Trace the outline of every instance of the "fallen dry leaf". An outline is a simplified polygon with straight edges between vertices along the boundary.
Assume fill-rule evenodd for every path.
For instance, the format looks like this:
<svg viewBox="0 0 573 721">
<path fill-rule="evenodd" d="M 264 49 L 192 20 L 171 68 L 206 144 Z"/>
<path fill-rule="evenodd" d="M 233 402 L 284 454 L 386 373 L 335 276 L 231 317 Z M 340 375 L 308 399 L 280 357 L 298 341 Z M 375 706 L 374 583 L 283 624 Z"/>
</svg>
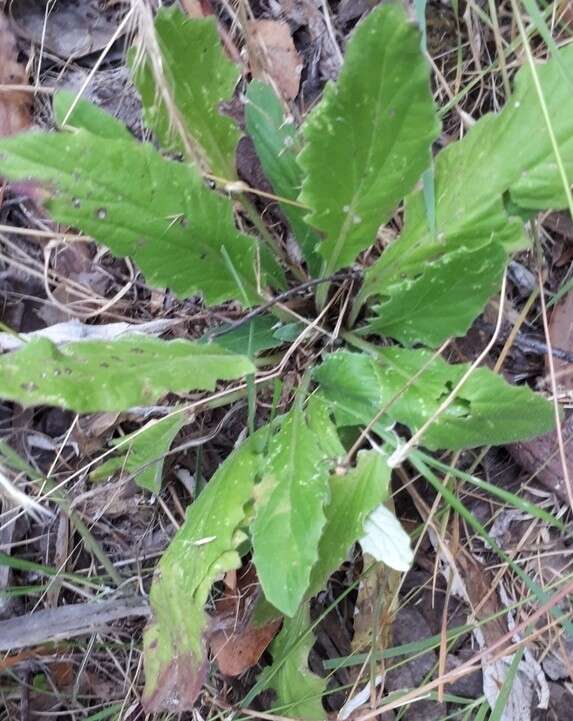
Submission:
<svg viewBox="0 0 573 721">
<path fill-rule="evenodd" d="M 303 64 L 300 56 L 294 45 L 288 24 L 280 21 L 262 19 L 250 21 L 248 25 L 248 40 L 250 67 L 253 77 L 265 81 L 272 80 L 282 97 L 288 101 L 292 100 L 298 95 Z"/>
<path fill-rule="evenodd" d="M 552 346 L 569 352 L 573 352 L 573 293 L 568 293 L 554 308 L 550 318 L 549 329 L 549 333 Z M 569 390 L 573 389 L 573 374 L 570 363 L 564 360 L 553 358 L 553 364 L 558 388 L 565 390 Z M 546 358 L 546 372 L 549 373 L 549 362 Z"/>
<path fill-rule="evenodd" d="M 212 619 L 209 640 L 212 656 L 222 674 L 233 677 L 240 675 L 257 663 L 279 629 L 282 619 L 278 617 L 257 625 L 252 618 L 256 602 L 260 592 L 260 588 L 253 564 L 237 573 L 235 577 L 229 576 L 223 596 L 215 602 L 215 612 Z"/>
<path fill-rule="evenodd" d="M 373 566 L 361 581 L 359 586 L 355 609 L 354 626 L 354 634 L 352 642 L 352 651 L 361 652 L 371 647 L 373 635 L 377 619 L 378 625 L 377 634 L 377 649 L 384 650 L 392 645 L 392 628 L 398 605 L 397 592 L 400 582 L 401 574 L 376 560 L 364 552 L 363 557 L 364 568 Z M 384 605 L 380 609 L 379 604 L 379 598 L 384 598 Z"/>
<path fill-rule="evenodd" d="M 97 0 L 59 0 L 47 6 L 46 0 L 13 0 L 10 4 L 10 14 L 18 33 L 38 46 L 65 59 L 74 59 L 100 51 L 107 45 L 125 14 L 125 6 L 121 3 L 101 3 Z"/>
<path fill-rule="evenodd" d="M 311 46 L 316 49 L 319 57 L 318 72 L 323 81 L 336 79 L 341 66 L 340 50 L 336 45 L 335 41 L 327 26 L 324 16 L 320 9 L 320 4 L 313 0 L 283 0 L 280 4 L 280 11 L 281 17 L 287 17 L 292 24 L 306 27 L 310 36 Z"/>
<path fill-rule="evenodd" d="M 568 503 L 569 499 L 559 452 L 557 434 L 555 430 L 549 433 L 531 440 L 508 445 L 507 448 L 511 455 L 524 470 L 533 476 L 550 491 L 556 494 L 558 498 L 564 502 Z M 562 429 L 569 476 L 573 479 L 573 416 L 569 416 L 562 424 Z"/>
<path fill-rule="evenodd" d="M 508 450 L 514 459 L 529 473 L 564 502 L 569 502 L 569 496 L 564 478 L 563 468 L 558 446 L 557 432 L 554 431 L 531 440 L 519 442 L 508 446 Z M 555 307 L 550 318 L 549 329 L 552 346 L 573 353 L 573 293 L 568 293 Z M 573 387 L 573 374 L 570 363 L 554 357 L 553 361 L 558 389 L 569 392 Z M 573 479 L 573 416 L 569 416 L 561 425 L 569 476 Z M 546 358 L 546 370 L 549 374 L 549 364 Z"/>
<path fill-rule="evenodd" d="M 561 22 L 564 25 L 573 28 L 573 5 L 570 0 L 560 0 L 558 10 Z"/>
<path fill-rule="evenodd" d="M 210 16 L 214 14 L 213 9 L 208 0 L 182 0 L 182 5 L 187 15 L 192 18 L 201 18 Z"/>
<path fill-rule="evenodd" d="M 26 91 L 12 90 L 1 90 L 0 95 L 0 137 L 14 134 L 29 128 L 32 123 L 31 109 L 32 105 L 32 95 Z M 28 85 L 28 80 L 25 67 L 17 61 L 17 51 L 15 38 L 10 28 L 8 19 L 0 13 L 0 85 Z"/>
<path fill-rule="evenodd" d="M 232 677 L 238 676 L 256 664 L 276 634 L 282 619 L 275 620 L 258 628 L 249 625 L 243 630 L 217 631 L 211 636 L 210 645 L 213 658 L 222 674 Z"/>
<path fill-rule="evenodd" d="M 494 578 L 493 574 L 482 564 L 478 560 L 466 553 L 456 553 L 457 567 L 462 577 L 469 602 L 478 620 L 483 621 L 482 630 L 487 645 L 493 644 L 505 635 L 507 631 L 507 626 L 503 618 L 496 616 L 500 608 L 500 604 L 497 592 L 492 590 L 494 586 L 493 582 Z"/>
</svg>

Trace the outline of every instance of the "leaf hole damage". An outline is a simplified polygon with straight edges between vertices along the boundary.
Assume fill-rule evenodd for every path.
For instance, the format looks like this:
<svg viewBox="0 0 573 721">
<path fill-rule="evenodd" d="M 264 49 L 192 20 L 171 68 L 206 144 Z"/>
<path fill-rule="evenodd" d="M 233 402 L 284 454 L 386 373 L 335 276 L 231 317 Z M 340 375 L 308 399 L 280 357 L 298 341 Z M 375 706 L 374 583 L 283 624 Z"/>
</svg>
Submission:
<svg viewBox="0 0 573 721">
<path fill-rule="evenodd" d="M 472 406 L 471 401 L 461 396 L 457 395 L 450 404 L 447 411 L 459 418 L 469 418 L 472 414 Z M 454 388 L 454 384 L 450 379 L 444 383 L 445 389 L 438 399 L 439 404 L 443 403 L 451 394 Z"/>
</svg>

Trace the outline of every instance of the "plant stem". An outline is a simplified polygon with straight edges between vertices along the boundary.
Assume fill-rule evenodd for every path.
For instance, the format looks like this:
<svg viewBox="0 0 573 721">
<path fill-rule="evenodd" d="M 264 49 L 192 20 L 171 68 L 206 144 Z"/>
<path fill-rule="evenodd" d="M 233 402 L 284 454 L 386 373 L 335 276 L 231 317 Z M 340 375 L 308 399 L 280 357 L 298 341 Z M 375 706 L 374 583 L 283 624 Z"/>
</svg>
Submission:
<svg viewBox="0 0 573 721">
<path fill-rule="evenodd" d="M 263 239 L 273 252 L 276 257 L 284 262 L 298 280 L 304 281 L 307 280 L 307 276 L 301 268 L 291 263 L 282 250 L 274 237 L 269 231 L 251 201 L 242 193 L 237 196 L 248 218 L 260 234 Z"/>
</svg>

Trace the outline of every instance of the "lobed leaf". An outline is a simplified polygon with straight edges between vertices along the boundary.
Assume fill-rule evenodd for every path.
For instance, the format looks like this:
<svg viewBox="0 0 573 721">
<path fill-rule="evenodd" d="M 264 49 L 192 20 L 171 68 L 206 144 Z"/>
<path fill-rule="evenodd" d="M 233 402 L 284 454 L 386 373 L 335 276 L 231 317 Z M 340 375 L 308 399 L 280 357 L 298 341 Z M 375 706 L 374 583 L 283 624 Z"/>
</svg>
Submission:
<svg viewBox="0 0 573 721">
<path fill-rule="evenodd" d="M 228 352 L 213 345 L 203 345 L 183 340 L 168 341 L 136 335 L 111 342 L 93 341 L 74 342 L 59 347 L 46 339 L 33 340 L 20 349 L 0 356 L 0 397 L 28 406 L 44 404 L 62 407 L 81 413 L 124 410 L 134 406 L 152 404 L 168 392 L 186 392 L 190 390 L 214 390 L 216 380 L 231 380 L 253 372 L 254 368 L 248 358 Z"/>
<path fill-rule="evenodd" d="M 431 347 L 439 345 L 445 337 L 465 334 L 475 317 L 475 306 L 483 307 L 499 287 L 501 277 L 507 258 L 506 252 L 500 244 L 493 242 L 483 248 L 472 250 L 462 247 L 426 265 L 419 275 L 414 278 L 407 278 L 399 283 L 384 288 L 382 302 L 373 308 L 377 315 L 370 319 L 363 332 L 374 332 L 392 337 L 406 345 L 412 345 L 419 342 Z M 471 303 L 466 302 L 471 296 Z"/>
<path fill-rule="evenodd" d="M 508 195 L 518 204 L 528 208 L 564 207 L 564 195 L 550 139 L 529 68 L 524 68 L 516 75 L 515 90 L 501 113 L 483 116 L 462 140 L 449 146 L 439 154 L 435 162 L 436 234 L 432 234 L 427 221 L 423 193 L 417 190 L 406 199 L 405 229 L 399 239 L 390 245 L 375 264 L 367 271 L 361 295 L 361 301 L 375 294 L 390 298 L 394 307 L 411 313 L 409 335 L 436 345 L 447 336 L 464 333 L 484 305 L 485 291 L 490 292 L 491 284 L 482 292 L 468 293 L 460 310 L 447 322 L 439 323 L 440 330 L 427 339 L 427 321 L 423 313 L 418 328 L 416 311 L 421 287 L 415 281 L 423 274 L 425 287 L 446 282 L 442 260 L 463 248 L 473 255 L 464 271 L 468 272 L 470 263 L 492 267 L 492 275 L 499 279 L 507 260 L 498 252 L 501 246 L 506 254 L 526 246 L 523 224 L 505 201 Z M 553 59 L 538 69 L 554 132 L 567 168 L 573 165 L 573 106 L 569 88 L 563 81 L 560 65 Z M 439 320 L 441 315 L 451 315 L 451 307 L 460 296 L 458 287 L 451 300 L 446 293 L 437 294 L 428 305 L 427 315 Z M 573 47 L 560 49 L 560 61 L 573 70 Z M 388 300 L 379 307 L 380 320 L 373 321 L 381 331 L 384 327 Z M 393 335 L 399 327 L 395 326 L 388 334 Z M 458 268 L 462 265 L 461 254 L 457 262 Z"/>
<path fill-rule="evenodd" d="M 326 521 L 319 544 L 318 558 L 312 570 L 309 588 L 297 613 L 292 619 L 285 619 L 282 630 L 270 647 L 273 663 L 260 675 L 260 684 L 276 691 L 278 705 L 287 709 L 289 715 L 306 719 L 323 719 L 325 715 L 320 699 L 326 690 L 326 681 L 312 673 L 308 667 L 308 656 L 315 639 L 311 631 L 308 600 L 322 589 L 330 576 L 344 561 L 350 548 L 363 535 L 366 518 L 387 495 L 390 476 L 390 469 L 383 454 L 373 451 L 363 451 L 359 453 L 356 467 L 341 475 L 335 473 L 330 476 L 330 501 L 325 510 Z M 316 395 L 312 400 L 315 428 L 319 430 L 317 418 L 327 406 Z M 331 422 L 323 416 L 324 426 L 328 436 L 332 437 Z"/>
<path fill-rule="evenodd" d="M 269 648 L 273 660 L 272 664 L 264 669 L 259 678 L 260 686 L 276 691 L 278 711 L 292 718 L 299 718 L 311 721 L 324 721 L 326 714 L 321 702 L 322 697 L 326 690 L 327 683 L 325 679 L 311 672 L 308 668 L 308 657 L 314 642 L 311 626 L 309 603 L 304 601 L 293 617 L 284 619 L 282 628 Z"/>
<path fill-rule="evenodd" d="M 303 178 L 302 169 L 295 158 L 299 143 L 298 133 L 291 118 L 285 118 L 281 102 L 271 87 L 257 80 L 250 82 L 246 95 L 245 116 L 246 129 L 253 142 L 264 172 L 271 184 L 276 195 L 287 200 L 296 201 L 301 189 Z M 282 202 L 279 206 L 287 219 L 312 273 L 318 273 L 320 266 L 320 259 L 315 251 L 320 239 L 316 232 L 303 220 L 307 211 L 303 208 Z"/>
<path fill-rule="evenodd" d="M 255 480 L 260 468 L 261 458 L 257 450 L 261 438 L 255 433 L 224 461 L 199 497 L 188 509 L 185 523 L 177 533 L 159 563 L 150 594 L 153 617 L 144 634 L 145 687 L 143 701 L 147 712 L 163 710 L 179 713 L 192 708 L 206 678 L 208 663 L 204 638 L 207 626 L 207 618 L 204 608 L 212 584 L 227 571 L 240 567 L 241 561 L 237 549 L 245 537 L 240 528 L 246 517 L 245 508 L 251 498 Z"/>
<path fill-rule="evenodd" d="M 384 407 L 388 406 L 386 417 L 406 425 L 414 432 L 421 427 L 435 412 L 467 370 L 468 364 L 451 365 L 438 357 L 411 383 L 411 379 L 431 360 L 432 354 L 426 351 L 387 347 L 379 350 L 375 356 L 344 351 L 331 354 L 315 372 L 315 378 L 320 383 L 322 392 L 335 408 L 339 423 L 343 425 L 367 424 Z M 485 445 L 499 445 L 539 435 L 553 429 L 555 420 L 552 404 L 526 387 L 513 387 L 486 368 L 480 368 L 471 374 L 454 401 L 426 431 L 421 443 L 431 449 L 449 449 L 454 450 Z"/>
<path fill-rule="evenodd" d="M 281 272 L 265 248 L 260 250 L 261 271 L 257 271 L 258 253 L 256 240 L 239 232 L 235 227 L 232 202 L 207 188 L 193 166 L 164 159 L 150 144 L 127 140 L 113 140 L 81 130 L 53 133 L 34 132 L 0 140 L 0 172 L 9 179 L 19 180 L 33 178 L 44 183 L 53 195 L 46 205 L 54 219 L 61 223 L 78 228 L 120 256 L 132 256 L 152 286 L 168 286 L 180 297 L 187 297 L 200 291 L 209 305 L 234 299 L 248 306 L 260 300 L 258 289 L 270 283 L 282 285 Z"/>
<path fill-rule="evenodd" d="M 76 101 L 76 93 L 65 89 L 60 89 L 54 94 L 53 103 L 53 110 L 56 123 L 59 128 L 63 128 L 65 119 L 65 126 L 86 130 L 94 135 L 112 140 L 132 140 L 133 137 L 125 125 L 113 116 L 87 100 L 80 98 L 77 102 L 71 114 L 67 117 L 70 109 Z"/>
<path fill-rule="evenodd" d="M 112 441 L 113 446 L 119 446 L 119 453 L 108 459 L 89 475 L 93 481 L 105 479 L 117 471 L 121 471 L 132 476 L 136 484 L 142 488 L 156 494 L 161 490 L 161 485 L 165 454 L 168 452 L 175 437 L 185 423 L 185 414 L 177 413 L 159 420 L 153 420 L 137 431 Z"/>
<path fill-rule="evenodd" d="M 161 67 L 164 77 L 160 81 L 170 95 L 182 123 L 207 167 L 214 174 L 229 180 L 236 178 L 235 153 L 240 134 L 232 119 L 221 114 L 220 109 L 221 103 L 231 100 L 240 75 L 238 67 L 227 59 L 222 49 L 214 17 L 191 19 L 175 6 L 158 10 L 155 21 L 155 33 L 161 56 Z M 176 128 L 152 70 L 149 59 L 134 69 L 134 81 L 142 98 L 146 124 L 154 132 L 163 148 L 184 152 L 184 145 L 176 133 Z"/>
<path fill-rule="evenodd" d="M 325 510 L 326 522 L 319 544 L 319 557 L 312 570 L 309 597 L 315 595 L 324 587 L 330 576 L 344 561 L 352 545 L 363 536 L 367 518 L 384 500 L 388 493 L 391 472 L 385 455 L 378 451 L 361 451 L 358 455 L 356 467 L 350 469 L 344 474 L 333 473 L 330 478 L 330 502 Z"/>
<path fill-rule="evenodd" d="M 312 210 L 305 220 L 325 234 L 318 249 L 325 263 L 324 276 L 352 263 L 360 252 L 373 243 L 378 227 L 387 221 L 398 203 L 411 189 L 429 163 L 429 149 L 439 130 L 430 90 L 428 65 L 420 49 L 420 36 L 415 26 L 408 21 L 404 10 L 399 5 L 385 5 L 373 10 L 354 32 L 347 48 L 345 60 L 337 84 L 327 86 L 322 101 L 310 115 L 303 128 L 306 144 L 298 160 L 306 174 L 300 199 Z"/>
<path fill-rule="evenodd" d="M 277 318 L 270 315 L 259 315 L 241 325 L 226 331 L 224 326 L 208 332 L 201 338 L 201 342 L 210 342 L 210 337 L 214 338 L 219 346 L 236 353 L 247 355 L 255 355 L 263 351 L 278 347 L 285 342 L 277 337 L 277 331 L 284 327 Z"/>
<path fill-rule="evenodd" d="M 301 410 L 295 407 L 286 417 L 280 428 L 269 441 L 268 454 L 261 481 L 256 490 L 255 501 L 256 516 L 251 527 L 254 552 L 253 557 L 262 588 L 268 601 L 288 617 L 294 615 L 308 587 L 312 567 L 318 557 L 318 544 L 325 521 L 323 508 L 328 497 L 328 462 L 315 436 L 309 428 Z"/>
</svg>

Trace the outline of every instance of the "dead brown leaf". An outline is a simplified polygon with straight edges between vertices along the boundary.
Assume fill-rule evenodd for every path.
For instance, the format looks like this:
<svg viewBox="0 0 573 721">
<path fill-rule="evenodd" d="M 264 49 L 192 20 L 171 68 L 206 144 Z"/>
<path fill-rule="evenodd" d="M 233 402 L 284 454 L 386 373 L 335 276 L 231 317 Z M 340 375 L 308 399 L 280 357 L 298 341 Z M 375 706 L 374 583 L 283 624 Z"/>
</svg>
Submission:
<svg viewBox="0 0 573 721">
<path fill-rule="evenodd" d="M 105 47 L 115 32 L 125 13 L 125 6 L 121 3 L 101 3 L 97 0 L 61 0 L 49 4 L 42 0 L 13 0 L 10 4 L 10 12 L 16 31 L 23 37 L 33 42 L 38 46 L 65 59 L 73 59 L 100 51 Z"/>
<path fill-rule="evenodd" d="M 555 430 L 549 433 L 531 440 L 517 443 L 507 446 L 509 452 L 524 470 L 533 476 L 550 491 L 556 494 L 561 501 L 569 503 L 567 488 L 563 476 L 563 470 L 559 452 L 557 434 Z M 569 474 L 573 478 L 573 416 L 569 416 L 562 424 L 562 431 Z"/>
<path fill-rule="evenodd" d="M 248 22 L 248 42 L 250 67 L 253 77 L 262 80 L 266 80 L 270 78 L 283 98 L 288 101 L 292 100 L 298 95 L 303 64 L 301 58 L 296 49 L 287 23 L 280 21 L 261 19 Z"/>
<path fill-rule="evenodd" d="M 371 647 L 373 640 L 373 633 L 377 635 L 376 644 L 377 648 L 383 650 L 392 645 L 392 628 L 398 605 L 397 591 L 400 583 L 400 573 L 379 562 L 367 554 L 364 554 L 364 567 L 373 566 L 369 573 L 364 577 L 359 586 L 355 609 L 354 626 L 354 634 L 352 644 L 352 651 L 361 652 Z M 383 599 L 383 607 L 379 605 L 379 599 Z"/>
<path fill-rule="evenodd" d="M 323 81 L 336 79 L 338 75 L 341 65 L 340 49 L 336 46 L 335 40 L 328 27 L 323 14 L 320 9 L 320 4 L 313 0 L 283 0 L 280 4 L 281 17 L 288 18 L 292 24 L 308 28 L 312 48 L 316 49 L 319 59 L 318 73 Z"/>
<path fill-rule="evenodd" d="M 457 567 L 463 579 L 469 602 L 478 620 L 491 619 L 483 623 L 482 629 L 487 645 L 492 645 L 507 633 L 507 627 L 503 619 L 499 617 L 494 617 L 500 609 L 500 603 L 494 583 L 493 573 L 477 560 L 467 553 L 456 553 Z"/>
<path fill-rule="evenodd" d="M 72 440 L 79 445 L 80 453 L 82 457 L 90 454 L 100 449 L 104 444 L 112 429 L 118 422 L 120 415 L 118 412 L 102 412 L 84 416 L 79 418 L 72 432 Z"/>
<path fill-rule="evenodd" d="M 261 624 L 256 624 L 253 619 L 253 612 L 260 589 L 254 566 L 250 565 L 236 574 L 228 577 L 224 594 L 215 604 L 215 612 L 212 619 L 209 640 L 212 656 L 222 674 L 233 677 L 240 675 L 257 663 L 279 629 L 282 620 L 279 616 Z"/>
<path fill-rule="evenodd" d="M 239 676 L 257 663 L 277 632 L 281 623 L 281 619 L 277 619 L 259 628 L 249 625 L 242 631 L 235 630 L 227 631 L 217 631 L 211 636 L 210 643 L 211 651 L 221 673 L 227 676 L 234 677 Z"/>
<path fill-rule="evenodd" d="M 550 318 L 549 329 L 549 333 L 552 346 L 566 351 L 573 352 L 573 293 L 568 293 L 555 307 Z M 571 364 L 566 361 L 554 358 L 553 362 L 558 388 L 565 390 L 571 390 L 573 387 L 573 374 L 571 371 Z M 549 373 L 549 367 L 548 360 L 546 360 L 546 369 Z"/>
<path fill-rule="evenodd" d="M 192 709 L 198 697 L 207 678 L 209 666 L 207 658 L 198 659 L 190 652 L 177 654 L 169 663 L 161 674 L 154 694 L 142 697 L 143 708 L 147 714 L 162 711 L 170 711 L 174 713 Z"/>
<path fill-rule="evenodd" d="M 182 0 L 182 5 L 187 15 L 192 18 L 201 18 L 210 16 L 214 14 L 213 9 L 208 0 Z"/>
<path fill-rule="evenodd" d="M 567 213 L 561 212 L 556 212 L 548 214 L 544 219 L 543 222 L 544 226 L 558 235 L 567 243 L 573 243 L 573 221 Z"/>
<path fill-rule="evenodd" d="M 32 97 L 29 92 L 17 90 L 0 90 L 0 137 L 15 134 L 28 128 L 32 125 L 31 102 Z M 8 19 L 0 13 L 0 85 L 28 85 L 28 79 L 24 65 L 17 62 L 17 51 L 15 38 L 10 28 Z"/>
<path fill-rule="evenodd" d="M 573 28 L 573 5 L 571 0 L 560 0 L 558 10 L 560 15 L 560 19 L 562 23 L 570 28 Z"/>
</svg>

